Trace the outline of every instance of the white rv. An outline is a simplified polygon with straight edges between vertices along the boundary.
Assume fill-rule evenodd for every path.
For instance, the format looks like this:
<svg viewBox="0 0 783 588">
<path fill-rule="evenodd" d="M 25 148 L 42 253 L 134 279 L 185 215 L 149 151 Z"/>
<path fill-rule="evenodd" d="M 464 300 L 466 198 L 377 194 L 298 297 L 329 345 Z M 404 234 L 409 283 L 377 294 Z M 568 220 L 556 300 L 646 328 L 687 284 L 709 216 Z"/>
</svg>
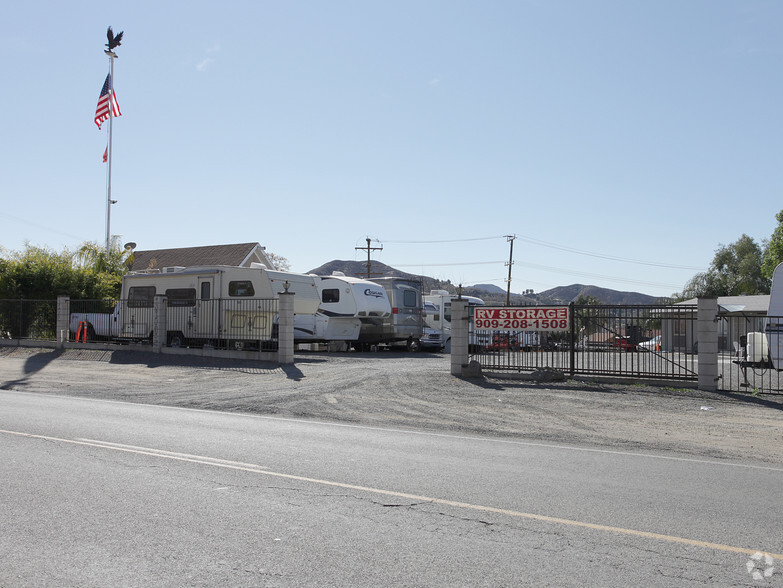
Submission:
<svg viewBox="0 0 783 588">
<path fill-rule="evenodd" d="M 253 264 L 249 267 L 222 266 L 178 267 L 127 273 L 123 279 L 121 299 L 111 316 L 108 335 L 121 340 L 150 340 L 153 332 L 154 300 L 156 295 L 167 295 L 167 343 L 172 346 L 216 344 L 220 343 L 236 348 L 257 348 L 274 337 L 273 329 L 278 309 L 273 301 L 286 290 L 294 294 L 294 315 L 313 315 L 317 312 L 320 300 L 313 276 L 270 270 L 260 264 Z M 71 323 L 81 319 L 71 316 Z"/>
<path fill-rule="evenodd" d="M 296 314 L 294 322 L 294 337 L 296 342 L 326 342 L 337 341 L 358 342 L 362 325 L 380 324 L 391 315 L 391 307 L 387 294 L 383 287 L 373 282 L 336 272 L 329 276 L 314 276 L 316 286 L 320 299 L 320 304 L 316 314 Z"/>
<path fill-rule="evenodd" d="M 451 294 L 445 290 L 431 290 L 430 294 L 424 296 L 425 303 L 432 304 L 438 310 L 424 313 L 424 319 L 427 326 L 442 332 L 442 344 L 449 352 L 451 340 L 451 308 L 452 300 L 458 299 L 458 294 Z M 479 340 L 480 336 L 474 332 L 472 321 L 469 326 L 469 343 L 470 347 L 484 346 L 489 343 L 488 336 L 485 335 L 486 341 Z M 485 302 L 481 298 L 463 295 L 461 298 L 467 301 L 469 306 L 484 306 Z"/>
<path fill-rule="evenodd" d="M 747 379 L 745 371 L 748 367 L 765 369 L 770 368 L 783 372 L 783 262 L 775 268 L 772 280 L 768 310 L 763 332 L 751 332 L 747 334 L 747 342 L 742 352 L 742 359 L 734 361 L 743 369 L 745 383 L 742 385 L 747 385 Z"/>
</svg>

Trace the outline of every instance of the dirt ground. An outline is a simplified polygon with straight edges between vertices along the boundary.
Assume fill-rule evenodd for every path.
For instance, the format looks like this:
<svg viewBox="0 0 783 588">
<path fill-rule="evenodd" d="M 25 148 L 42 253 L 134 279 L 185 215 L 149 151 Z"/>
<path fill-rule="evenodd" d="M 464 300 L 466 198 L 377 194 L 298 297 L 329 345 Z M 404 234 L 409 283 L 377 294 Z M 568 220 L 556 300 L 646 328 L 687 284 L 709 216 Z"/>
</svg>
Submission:
<svg viewBox="0 0 783 588">
<path fill-rule="evenodd" d="M 709 393 L 684 388 L 571 380 L 549 384 L 494 377 L 467 379 L 451 376 L 448 355 L 392 353 L 297 354 L 295 364 L 283 367 L 269 363 L 162 355 L 131 351 L 65 350 L 0 347 L 0 389 L 47 394 L 58 394 L 174 406 L 251 413 L 394 428 L 493 436 L 536 442 L 593 446 L 627 451 L 670 452 L 703 458 L 746 460 L 750 463 L 783 465 L 783 397 Z"/>
</svg>

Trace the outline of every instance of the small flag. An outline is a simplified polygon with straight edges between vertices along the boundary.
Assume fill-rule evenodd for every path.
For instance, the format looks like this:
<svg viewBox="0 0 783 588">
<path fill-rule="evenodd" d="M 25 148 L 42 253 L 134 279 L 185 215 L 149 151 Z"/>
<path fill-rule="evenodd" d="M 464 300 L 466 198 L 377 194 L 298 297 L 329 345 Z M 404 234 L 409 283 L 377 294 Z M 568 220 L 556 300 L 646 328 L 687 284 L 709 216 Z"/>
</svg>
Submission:
<svg viewBox="0 0 783 588">
<path fill-rule="evenodd" d="M 106 163 L 108 158 L 108 146 L 107 146 L 104 152 L 103 157 L 103 162 Z"/>
<path fill-rule="evenodd" d="M 102 123 L 111 116 L 116 117 L 121 115 L 114 91 L 111 88 L 111 74 L 107 74 L 107 77 L 100 94 L 97 106 L 94 120 L 99 129 Z"/>
</svg>

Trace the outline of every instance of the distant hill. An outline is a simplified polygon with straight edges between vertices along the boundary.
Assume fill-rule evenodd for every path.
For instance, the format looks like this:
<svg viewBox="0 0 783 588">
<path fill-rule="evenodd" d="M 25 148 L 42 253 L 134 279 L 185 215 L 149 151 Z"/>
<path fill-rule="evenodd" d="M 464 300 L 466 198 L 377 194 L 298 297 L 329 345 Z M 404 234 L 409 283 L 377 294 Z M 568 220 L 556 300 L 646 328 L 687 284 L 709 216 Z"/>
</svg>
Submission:
<svg viewBox="0 0 783 588">
<path fill-rule="evenodd" d="M 604 304 L 619 305 L 651 304 L 657 301 L 655 297 L 635 292 L 624 292 L 590 285 L 575 284 L 568 286 L 558 287 L 538 293 L 525 295 L 510 293 L 510 305 L 557 304 L 567 304 L 582 296 L 594 297 Z M 381 277 L 399 277 L 419 281 L 422 285 L 422 291 L 427 294 L 431 290 L 440 289 L 455 293 L 458 287 L 449 280 L 444 281 L 430 277 L 407 273 L 377 261 L 372 261 L 370 279 Z M 367 278 L 366 262 L 346 260 L 333 260 L 307 272 L 319 275 L 330 275 L 336 271 L 349 276 Z M 506 290 L 494 284 L 479 284 L 472 286 L 463 286 L 462 294 L 479 297 L 490 305 L 506 305 Z"/>
<path fill-rule="evenodd" d="M 593 297 L 599 300 L 604 304 L 615 305 L 635 305 L 652 304 L 659 299 L 655 297 L 635 292 L 630 292 L 618 291 L 589 285 L 573 284 L 574 285 L 558 287 L 539 293 L 536 296 L 543 299 L 547 299 L 553 302 L 568 303 L 574 301 L 581 296 L 587 297 L 588 296 Z"/>
</svg>

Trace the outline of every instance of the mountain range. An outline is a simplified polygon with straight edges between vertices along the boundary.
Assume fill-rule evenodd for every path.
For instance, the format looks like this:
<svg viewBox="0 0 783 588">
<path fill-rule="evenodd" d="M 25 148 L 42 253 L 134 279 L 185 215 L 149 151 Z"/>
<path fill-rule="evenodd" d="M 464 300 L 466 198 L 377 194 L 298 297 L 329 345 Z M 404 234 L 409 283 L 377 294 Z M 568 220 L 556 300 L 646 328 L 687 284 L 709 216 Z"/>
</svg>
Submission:
<svg viewBox="0 0 783 588">
<path fill-rule="evenodd" d="M 589 285 L 573 284 L 568 286 L 557 287 L 538 293 L 525 292 L 525 294 L 511 293 L 509 303 L 513 306 L 539 304 L 566 304 L 576 300 L 580 297 L 592 297 L 604 304 L 615 305 L 653 304 L 660 299 L 642 293 L 620 291 Z M 367 262 L 343 260 L 333 260 L 307 272 L 318 275 L 330 275 L 334 272 L 341 272 L 347 276 L 367 278 L 396 277 L 414 280 L 421 283 L 423 292 L 427 294 L 430 290 L 439 289 L 456 292 L 458 287 L 449 280 L 444 281 L 431 277 L 407 273 L 377 261 L 371 261 L 369 277 Z M 506 304 L 507 290 L 492 284 L 477 284 L 472 286 L 462 285 L 462 294 L 481 297 L 489 305 Z"/>
</svg>

